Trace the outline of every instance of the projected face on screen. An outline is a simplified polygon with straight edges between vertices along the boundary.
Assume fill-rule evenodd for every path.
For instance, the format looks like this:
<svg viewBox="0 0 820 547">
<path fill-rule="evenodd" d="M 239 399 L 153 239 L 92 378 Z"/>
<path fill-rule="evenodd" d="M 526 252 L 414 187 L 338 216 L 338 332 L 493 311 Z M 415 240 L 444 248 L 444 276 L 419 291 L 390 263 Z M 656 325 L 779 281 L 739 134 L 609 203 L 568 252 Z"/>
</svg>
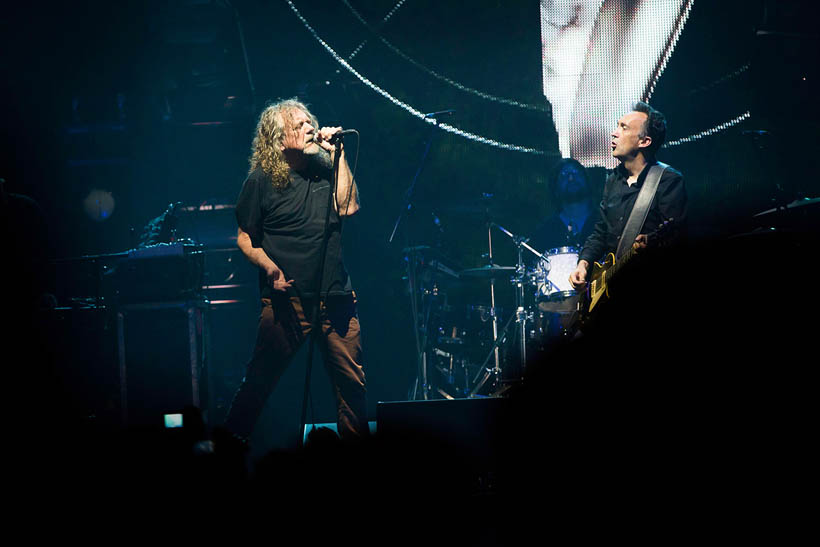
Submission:
<svg viewBox="0 0 820 547">
<path fill-rule="evenodd" d="M 544 94 L 551 105 L 562 156 L 575 158 L 587 167 L 596 166 L 613 167 L 617 161 L 611 155 L 609 136 L 620 116 L 639 100 L 648 101 L 672 51 L 685 22 L 694 0 L 540 0 Z"/>
</svg>

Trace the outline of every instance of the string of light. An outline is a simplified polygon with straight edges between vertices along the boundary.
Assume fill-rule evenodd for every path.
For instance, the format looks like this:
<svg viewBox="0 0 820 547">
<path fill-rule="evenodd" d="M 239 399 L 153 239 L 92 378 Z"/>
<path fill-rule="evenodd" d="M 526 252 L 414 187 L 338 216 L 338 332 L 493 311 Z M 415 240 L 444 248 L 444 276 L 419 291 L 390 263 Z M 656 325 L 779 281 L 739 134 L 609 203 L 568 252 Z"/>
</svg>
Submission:
<svg viewBox="0 0 820 547">
<path fill-rule="evenodd" d="M 394 104 L 416 117 L 427 123 L 436 124 L 442 129 L 470 140 L 503 149 L 539 155 L 548 155 L 544 151 L 528 147 L 504 143 L 475 134 L 445 123 L 438 123 L 437 119 L 425 117 L 425 114 L 408 104 L 401 101 L 362 75 L 354 68 L 323 40 L 299 11 L 291 0 L 285 0 L 297 17 L 311 34 L 334 59 L 364 84 Z"/>
<path fill-rule="evenodd" d="M 436 119 L 426 117 L 424 113 L 395 97 L 362 75 L 354 68 L 323 40 L 299 11 L 291 0 L 285 0 L 297 17 L 311 34 L 334 59 L 359 80 L 374 91 L 405 111 L 427 123 L 436 124 L 442 129 L 470 140 L 503 149 L 539 155 L 549 155 L 545 151 L 523 146 L 505 143 L 475 134 L 445 123 L 439 123 Z M 701 132 L 665 143 L 663 147 L 671 147 L 695 141 L 714 134 L 734 126 L 751 117 L 750 111 L 746 112 L 728 121 Z"/>
<path fill-rule="evenodd" d="M 746 111 L 746 112 L 737 117 L 716 126 L 710 129 L 682 138 L 671 141 L 664 144 L 664 147 L 670 147 L 695 141 L 707 136 L 709 136 L 734 126 L 751 117 L 750 111 Z"/>
<path fill-rule="evenodd" d="M 359 21 L 378 37 L 383 44 L 396 54 L 417 68 L 433 77 L 450 85 L 464 92 L 469 93 L 487 100 L 520 108 L 525 109 L 542 112 L 549 112 L 550 108 L 546 105 L 534 105 L 511 99 L 496 96 L 464 85 L 443 75 L 442 75 L 420 63 L 406 54 L 397 47 L 376 32 L 372 27 L 347 0 L 341 0 Z M 358 53 L 358 49 L 353 53 Z"/>
<path fill-rule="evenodd" d="M 380 25 L 382 25 L 388 21 L 403 4 L 404 4 L 405 0 L 399 0 L 399 2 L 389 11 L 385 17 L 381 20 Z M 365 39 L 357 46 L 349 56 L 347 60 L 352 60 L 369 40 Z M 348 6 L 360 20 L 362 20 L 356 11 L 348 4 Z M 346 0 L 345 1 L 346 5 L 347 4 Z"/>
<path fill-rule="evenodd" d="M 705 91 L 732 79 L 747 71 L 750 67 L 749 62 L 736 70 L 725 75 L 710 83 L 700 86 L 689 91 L 686 95 L 693 95 Z"/>
</svg>

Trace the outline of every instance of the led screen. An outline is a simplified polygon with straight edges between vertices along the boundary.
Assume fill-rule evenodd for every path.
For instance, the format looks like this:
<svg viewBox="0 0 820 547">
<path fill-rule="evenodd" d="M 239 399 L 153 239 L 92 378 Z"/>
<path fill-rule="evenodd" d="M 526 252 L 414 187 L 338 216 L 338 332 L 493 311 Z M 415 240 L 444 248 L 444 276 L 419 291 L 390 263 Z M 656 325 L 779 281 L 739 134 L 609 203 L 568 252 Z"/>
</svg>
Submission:
<svg viewBox="0 0 820 547">
<path fill-rule="evenodd" d="M 640 99 L 648 102 L 688 16 L 693 0 L 540 0 L 543 79 L 543 92 L 552 106 L 553 120 L 558 136 L 561 156 L 575 158 L 586 166 L 614 167 L 615 162 L 610 153 L 610 134 L 620 116 Z"/>
</svg>

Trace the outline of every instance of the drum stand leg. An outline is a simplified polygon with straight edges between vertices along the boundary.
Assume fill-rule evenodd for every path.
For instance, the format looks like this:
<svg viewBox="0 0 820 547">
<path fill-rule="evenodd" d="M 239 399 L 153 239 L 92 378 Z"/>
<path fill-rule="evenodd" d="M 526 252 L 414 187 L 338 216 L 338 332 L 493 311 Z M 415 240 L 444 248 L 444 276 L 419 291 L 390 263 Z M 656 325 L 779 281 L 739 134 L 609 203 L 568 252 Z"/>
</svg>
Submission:
<svg viewBox="0 0 820 547">
<path fill-rule="evenodd" d="M 491 225 L 496 227 L 511 238 L 516 245 L 518 256 L 515 280 L 516 286 L 516 313 L 517 333 L 519 348 L 520 369 L 519 374 L 522 379 L 527 360 L 527 322 L 530 317 L 525 305 L 524 290 L 524 282 L 527 277 L 523 254 L 525 248 L 540 259 L 544 255 L 526 243 L 528 239 L 516 235 L 505 228 L 492 222 Z"/>
<path fill-rule="evenodd" d="M 419 372 L 414 382 L 409 398 L 411 400 L 417 400 L 419 397 L 419 388 L 421 391 L 421 399 L 428 400 L 429 398 L 430 387 L 427 376 L 427 352 L 425 351 L 421 353 L 418 368 L 419 366 Z"/>
<path fill-rule="evenodd" d="M 516 312 L 515 314 L 516 330 L 519 346 L 519 355 L 520 365 L 519 374 L 522 378 L 527 358 L 527 329 L 528 313 L 524 306 L 524 289 L 523 276 L 525 267 L 523 261 L 521 242 L 517 240 L 518 246 L 518 265 L 516 279 Z M 496 377 L 493 395 L 498 395 L 507 388 L 499 385 L 502 380 L 499 370 L 494 371 Z"/>
<path fill-rule="evenodd" d="M 495 302 L 495 297 L 494 288 L 495 280 L 491 279 L 490 287 L 491 289 L 491 302 L 492 324 L 493 330 L 494 352 L 494 361 L 496 373 L 500 373 L 500 362 L 498 344 L 497 342 L 498 338 L 498 320 Z"/>
<path fill-rule="evenodd" d="M 497 386 L 501 376 L 499 350 L 500 340 L 498 334 L 498 319 L 496 311 L 495 296 L 495 279 L 491 277 L 490 282 L 491 311 L 493 334 L 493 347 L 484 364 L 485 365 L 490 356 L 494 356 L 494 369 L 487 369 L 482 380 L 473 390 L 469 396 L 473 397 L 492 375 L 494 377 L 493 388 Z M 488 254 L 489 264 L 493 266 L 492 231 L 492 223 L 488 223 L 487 227 L 488 241 Z"/>
<path fill-rule="evenodd" d="M 492 384 L 493 389 L 497 388 L 501 378 L 501 371 L 497 360 L 495 368 L 485 368 L 493 355 L 498 355 L 498 347 L 506 341 L 508 331 L 513 319 L 517 315 L 511 315 L 503 329 L 500 336 L 498 336 L 494 342 L 493 346 L 485 359 L 479 372 L 473 380 L 473 383 L 478 382 L 467 397 L 475 397 L 485 384 L 492 378 Z M 481 378 L 479 382 L 479 375 Z"/>
<path fill-rule="evenodd" d="M 524 285 L 523 278 L 525 267 L 523 259 L 522 246 L 525 240 L 516 239 L 518 254 L 518 258 L 516 282 L 516 297 L 517 301 L 516 320 L 518 324 L 518 330 L 520 357 L 520 369 L 519 373 L 523 376 L 524 369 L 526 364 L 527 354 L 526 342 L 527 338 L 526 332 L 527 326 L 527 313 L 524 307 Z"/>
<path fill-rule="evenodd" d="M 418 285 L 416 270 L 418 263 L 416 255 L 412 254 L 408 257 L 408 278 L 411 303 L 411 312 L 413 316 L 413 326 L 416 339 L 417 359 L 417 375 L 409 394 L 409 399 L 414 400 L 420 398 L 427 401 L 430 397 L 431 387 L 429 383 L 427 366 L 428 348 L 428 335 L 429 323 L 428 318 L 434 297 L 433 292 L 428 293 Z"/>
<path fill-rule="evenodd" d="M 520 356 L 521 373 L 523 373 L 527 357 L 526 339 L 527 319 L 527 313 L 523 306 L 519 306 L 516 313 L 516 321 L 518 324 L 518 332 Z"/>
</svg>

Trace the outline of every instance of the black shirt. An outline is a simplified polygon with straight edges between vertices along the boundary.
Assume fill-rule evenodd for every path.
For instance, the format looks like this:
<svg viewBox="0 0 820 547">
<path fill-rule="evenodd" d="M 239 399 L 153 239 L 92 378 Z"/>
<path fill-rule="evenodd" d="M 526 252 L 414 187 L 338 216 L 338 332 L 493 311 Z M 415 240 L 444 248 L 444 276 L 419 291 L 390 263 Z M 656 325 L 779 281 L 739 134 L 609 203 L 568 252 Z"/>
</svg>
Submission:
<svg viewBox="0 0 820 547">
<path fill-rule="evenodd" d="M 302 172 L 290 170 L 290 182 L 282 188 L 275 188 L 270 178 L 259 167 L 250 173 L 244 183 L 236 203 L 236 216 L 239 227 L 250 236 L 253 246 L 263 248 L 266 253 L 283 272 L 287 280 L 295 280 L 289 294 L 301 297 L 311 297 L 315 294 L 328 204 L 332 171 L 318 167 L 312 167 Z M 341 220 L 332 203 L 329 219 L 329 234 L 321 292 L 321 296 L 347 294 L 352 293 L 352 286 L 343 262 L 341 247 Z M 260 269 L 260 289 L 262 297 L 270 297 L 273 291 L 267 282 L 265 272 Z"/>
<path fill-rule="evenodd" d="M 613 169 L 607 177 L 601 202 L 599 219 L 579 255 L 579 260 L 596 261 L 616 250 L 620 236 L 625 226 L 650 167 L 655 161 L 647 164 L 639 176 L 636 183 L 630 186 L 626 183 L 629 175 L 622 164 Z M 684 233 L 687 216 L 687 196 L 682 174 L 678 171 L 670 167 L 663 172 L 655 195 L 640 234 L 651 234 L 666 220 L 673 219 L 678 233 Z"/>
</svg>

